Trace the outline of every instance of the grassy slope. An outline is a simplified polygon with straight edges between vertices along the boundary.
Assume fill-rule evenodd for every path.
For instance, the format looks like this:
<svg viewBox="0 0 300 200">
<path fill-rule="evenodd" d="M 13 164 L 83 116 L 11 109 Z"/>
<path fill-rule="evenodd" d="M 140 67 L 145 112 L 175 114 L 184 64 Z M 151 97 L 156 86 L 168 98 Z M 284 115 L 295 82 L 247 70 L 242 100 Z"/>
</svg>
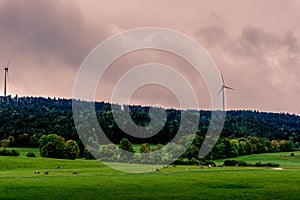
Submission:
<svg viewBox="0 0 300 200">
<path fill-rule="evenodd" d="M 300 189 L 299 185 L 300 175 L 300 152 L 296 152 L 296 157 L 290 157 L 288 153 L 284 154 L 264 154 L 241 157 L 238 159 L 243 159 L 249 162 L 266 161 L 284 163 L 283 167 L 287 169 L 281 171 L 267 170 L 264 168 L 241 168 L 229 167 L 199 170 L 196 166 L 189 167 L 191 171 L 185 171 L 186 166 L 169 167 L 157 173 L 135 174 L 129 174 L 113 170 L 96 161 L 78 160 L 73 161 L 69 160 L 45 159 L 40 157 L 32 158 L 26 158 L 26 152 L 35 150 L 21 149 L 22 153 L 20 157 L 0 157 L 0 199 L 84 199 L 162 199 L 216 199 L 237 199 L 298 199 L 300 195 Z M 51 172 L 48 176 L 43 174 L 36 176 L 32 173 L 36 170 L 43 172 L 46 168 L 50 168 Z M 79 172 L 78 176 L 71 175 L 74 171 Z M 56 168 L 60 165 L 60 169 Z"/>
</svg>

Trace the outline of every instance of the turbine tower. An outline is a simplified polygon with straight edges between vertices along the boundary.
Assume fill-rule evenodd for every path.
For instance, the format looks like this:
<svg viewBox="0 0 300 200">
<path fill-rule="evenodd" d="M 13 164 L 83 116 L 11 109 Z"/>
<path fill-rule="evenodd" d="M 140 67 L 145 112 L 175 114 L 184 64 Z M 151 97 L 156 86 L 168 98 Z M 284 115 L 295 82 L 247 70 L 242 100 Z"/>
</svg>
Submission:
<svg viewBox="0 0 300 200">
<path fill-rule="evenodd" d="M 225 82 L 222 74 L 221 73 L 222 81 L 223 83 L 221 88 L 219 92 L 218 91 L 218 95 L 222 90 L 222 99 L 223 107 L 223 111 L 225 111 L 225 89 L 227 89 L 234 90 L 234 89 L 225 85 Z"/>
<path fill-rule="evenodd" d="M 8 63 L 5 67 L 4 65 L 4 97 L 6 97 L 6 82 L 8 78 L 8 72 L 9 64 L 9 60 Z"/>
</svg>

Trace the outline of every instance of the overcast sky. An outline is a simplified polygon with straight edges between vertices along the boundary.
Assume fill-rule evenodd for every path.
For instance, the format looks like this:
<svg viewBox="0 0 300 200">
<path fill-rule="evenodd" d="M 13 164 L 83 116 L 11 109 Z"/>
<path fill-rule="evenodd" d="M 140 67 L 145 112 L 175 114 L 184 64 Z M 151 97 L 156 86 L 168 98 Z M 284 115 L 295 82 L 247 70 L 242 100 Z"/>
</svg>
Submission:
<svg viewBox="0 0 300 200">
<path fill-rule="evenodd" d="M 4 66 L 10 58 L 8 93 L 13 95 L 26 96 L 62 97 L 71 98 L 76 73 L 84 59 L 92 49 L 102 41 L 114 34 L 134 28 L 143 27 L 162 27 L 177 30 L 191 37 L 205 48 L 224 76 L 227 85 L 236 89 L 227 93 L 227 109 L 247 109 L 264 111 L 296 113 L 300 115 L 300 56 L 299 52 L 300 24 L 300 1 L 296 0 L 248 0 L 208 1 L 192 0 L 188 1 L 176 0 L 161 0 L 157 1 L 143 0 L 102 1 L 96 0 L 77 1 L 73 0 L 66 1 L 54 0 L 48 1 L 38 0 L 0 0 L 0 64 Z M 169 53 L 150 50 L 145 50 L 127 55 L 114 62 L 100 81 L 99 89 L 96 96 L 100 100 L 109 101 L 112 89 L 118 79 L 131 68 L 137 65 L 149 62 L 162 62 L 173 67 L 186 76 L 197 91 L 200 104 L 204 109 L 209 109 L 210 105 L 207 89 L 201 77 L 197 76 L 184 61 Z M 177 100 L 171 92 L 161 87 L 151 85 L 139 89 L 132 97 L 132 103 L 141 104 L 159 104 L 172 107 L 177 105 Z M 0 94 L 3 90 L 3 84 L 0 84 Z M 3 69 L 0 76 L 3 81 Z"/>
</svg>

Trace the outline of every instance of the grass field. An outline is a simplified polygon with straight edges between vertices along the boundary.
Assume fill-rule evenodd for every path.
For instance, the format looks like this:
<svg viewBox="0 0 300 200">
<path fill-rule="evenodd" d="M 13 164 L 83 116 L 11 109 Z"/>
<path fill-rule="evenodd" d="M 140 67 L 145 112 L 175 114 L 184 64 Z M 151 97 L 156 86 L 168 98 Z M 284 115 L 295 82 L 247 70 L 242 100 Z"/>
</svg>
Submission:
<svg viewBox="0 0 300 200">
<path fill-rule="evenodd" d="M 300 195 L 300 152 L 295 152 L 296 156 L 291 157 L 289 153 L 285 153 L 263 154 L 239 157 L 237 159 L 255 163 L 259 161 L 264 162 L 273 162 L 280 163 L 283 170 L 268 170 L 264 168 L 246 167 L 229 167 L 199 170 L 197 166 L 189 166 L 190 171 L 186 171 L 187 166 L 181 166 L 171 167 L 155 172 L 140 174 L 134 174 L 126 173 L 114 170 L 95 160 L 87 160 L 81 159 L 73 160 L 46 159 L 39 156 L 32 158 L 27 158 L 25 154 L 29 151 L 33 151 L 38 155 L 38 149 L 19 149 L 23 153 L 18 157 L 0 157 L 0 199 L 116 199 L 299 199 Z M 51 171 L 49 175 L 42 174 L 48 167 Z M 33 173 L 38 170 L 42 173 L 38 176 Z M 75 171 L 79 173 L 78 177 L 71 174 Z M 222 162 L 222 160 L 217 160 L 217 162 Z M 60 165 L 60 169 L 56 168 Z"/>
</svg>

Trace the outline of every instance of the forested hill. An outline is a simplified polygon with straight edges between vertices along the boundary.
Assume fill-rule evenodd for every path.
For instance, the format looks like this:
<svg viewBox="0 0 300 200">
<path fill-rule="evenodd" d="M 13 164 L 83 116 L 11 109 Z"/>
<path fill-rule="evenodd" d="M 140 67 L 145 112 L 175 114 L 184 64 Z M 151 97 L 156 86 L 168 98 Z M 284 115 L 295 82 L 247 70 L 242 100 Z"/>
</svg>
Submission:
<svg viewBox="0 0 300 200">
<path fill-rule="evenodd" d="M 38 139 L 45 134 L 55 133 L 67 139 L 79 140 L 73 121 L 72 112 L 72 100 L 64 99 L 57 99 L 33 97 L 24 97 L 20 98 L 2 97 L 0 104 L 0 140 L 13 136 L 14 140 L 14 146 L 38 146 Z M 222 135 L 229 138 L 237 138 L 250 136 L 254 136 L 271 140 L 291 140 L 295 144 L 300 141 L 300 116 L 281 113 L 271 113 L 239 110 L 237 111 L 228 111 L 226 114 L 226 119 Z M 102 128 L 111 140 L 118 144 L 122 138 L 126 137 L 133 143 L 141 143 L 145 142 L 157 144 L 167 142 L 175 136 L 180 120 L 180 111 L 172 109 L 167 109 L 167 120 L 162 130 L 156 135 L 147 139 L 141 139 L 130 136 L 120 130 L 114 121 L 111 110 L 111 105 L 103 102 L 96 103 L 97 117 Z M 150 120 L 147 114 L 149 107 L 135 106 L 129 106 L 131 110 L 131 117 L 138 125 L 146 125 Z M 210 111 L 200 111 L 199 130 L 197 134 L 202 137 L 205 135 L 210 118 Z M 192 113 L 197 111 L 190 111 Z"/>
</svg>

